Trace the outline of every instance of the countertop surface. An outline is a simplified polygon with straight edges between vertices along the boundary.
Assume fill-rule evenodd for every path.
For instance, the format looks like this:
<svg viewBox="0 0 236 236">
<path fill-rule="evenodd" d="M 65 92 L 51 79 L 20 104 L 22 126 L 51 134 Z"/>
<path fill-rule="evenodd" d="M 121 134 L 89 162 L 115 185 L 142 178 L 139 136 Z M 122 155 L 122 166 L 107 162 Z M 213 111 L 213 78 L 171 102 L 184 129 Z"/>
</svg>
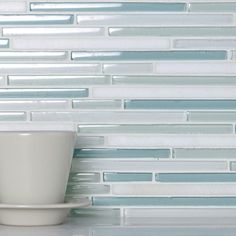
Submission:
<svg viewBox="0 0 236 236">
<path fill-rule="evenodd" d="M 228 221 L 228 224 L 220 224 L 220 218 L 213 223 L 213 222 L 207 220 L 202 220 L 198 223 L 196 222 L 191 224 L 189 223 L 185 225 L 184 220 L 180 221 L 177 219 L 171 219 L 165 222 L 161 222 L 157 219 L 139 218 L 134 218 L 128 221 L 122 218 L 82 217 L 77 217 L 73 218 L 68 218 L 64 224 L 56 226 L 38 227 L 18 227 L 0 226 L 0 235 L 9 236 L 85 236 L 105 236 L 109 235 L 114 236 L 155 236 L 205 236 L 236 236 L 236 223 L 234 226 L 234 219 Z"/>
</svg>

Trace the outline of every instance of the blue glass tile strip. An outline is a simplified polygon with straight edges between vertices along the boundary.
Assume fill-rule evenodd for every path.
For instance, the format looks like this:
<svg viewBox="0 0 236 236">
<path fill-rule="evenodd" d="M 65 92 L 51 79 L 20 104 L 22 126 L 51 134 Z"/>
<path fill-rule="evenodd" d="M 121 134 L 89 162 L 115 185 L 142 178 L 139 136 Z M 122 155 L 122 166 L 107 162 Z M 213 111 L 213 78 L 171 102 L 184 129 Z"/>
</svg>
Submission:
<svg viewBox="0 0 236 236">
<path fill-rule="evenodd" d="M 181 99 L 175 100 L 134 100 L 130 99 L 132 100 L 125 100 L 125 109 L 208 109 L 206 110 L 215 109 L 223 109 L 221 110 L 230 109 L 236 109 L 236 100 L 184 100 L 179 100 Z"/>
<path fill-rule="evenodd" d="M 76 149 L 74 152 L 74 157 L 77 158 L 143 158 L 147 157 L 160 158 L 169 158 L 170 156 L 170 150 L 168 149 Z"/>
<path fill-rule="evenodd" d="M 138 181 L 152 181 L 152 173 L 124 173 L 110 172 L 106 172 L 103 174 L 103 178 L 104 182 L 121 182 Z"/>
<path fill-rule="evenodd" d="M 99 60 L 103 61 L 110 60 L 118 61 L 123 60 L 131 60 L 135 61 L 140 60 L 223 60 L 227 59 L 227 52 L 222 50 L 208 51 L 199 51 L 193 50 L 195 51 L 101 51 L 94 51 L 88 52 L 90 51 L 82 52 L 72 52 L 72 58 L 73 60 L 82 61 L 82 60 L 89 61 Z"/>
<path fill-rule="evenodd" d="M 115 12 L 119 11 L 126 12 L 135 12 L 139 11 L 141 12 L 145 11 L 150 12 L 155 11 L 159 12 L 186 11 L 186 3 L 165 3 L 163 2 L 159 3 L 151 2 L 147 3 L 143 2 L 106 2 L 88 2 L 84 3 L 72 2 L 46 2 L 36 2 L 30 4 L 31 11 L 47 11 L 51 12 L 58 11 L 69 11 L 76 12 L 74 11 L 83 12 Z"/>
<path fill-rule="evenodd" d="M 236 173 L 159 173 L 155 175 L 155 179 L 156 181 L 165 182 L 236 182 Z"/>
<path fill-rule="evenodd" d="M 214 1 L 216 2 L 196 3 L 190 3 L 190 11 L 197 12 L 235 12 L 236 10 L 236 3 L 234 2 L 220 2 Z"/>
<path fill-rule="evenodd" d="M 170 198 L 164 197 L 93 197 L 92 202 L 94 206 L 235 206 L 236 204 L 236 197 L 168 197 Z"/>
</svg>

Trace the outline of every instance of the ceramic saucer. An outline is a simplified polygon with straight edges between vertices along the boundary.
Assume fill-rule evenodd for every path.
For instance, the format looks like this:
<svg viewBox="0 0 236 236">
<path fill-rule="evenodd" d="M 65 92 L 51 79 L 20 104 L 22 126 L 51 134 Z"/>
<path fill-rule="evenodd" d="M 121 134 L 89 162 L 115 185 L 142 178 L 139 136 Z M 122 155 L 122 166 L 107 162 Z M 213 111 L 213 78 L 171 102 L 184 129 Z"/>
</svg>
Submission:
<svg viewBox="0 0 236 236">
<path fill-rule="evenodd" d="M 58 204 L 44 205 L 22 205 L 4 204 L 0 204 L 0 224 L 8 225 L 23 226 L 29 226 L 50 225 L 54 225 L 63 223 L 67 216 L 71 208 L 77 208 L 89 206 L 90 203 L 88 199 L 81 199 L 76 202 L 70 202 Z"/>
</svg>

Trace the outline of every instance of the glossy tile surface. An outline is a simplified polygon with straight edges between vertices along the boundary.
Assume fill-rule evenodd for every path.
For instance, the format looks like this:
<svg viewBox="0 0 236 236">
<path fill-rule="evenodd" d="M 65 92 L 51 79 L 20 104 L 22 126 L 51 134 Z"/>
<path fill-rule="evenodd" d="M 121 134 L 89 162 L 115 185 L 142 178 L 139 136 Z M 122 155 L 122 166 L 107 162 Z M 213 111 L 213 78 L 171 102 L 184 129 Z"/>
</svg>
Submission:
<svg viewBox="0 0 236 236">
<path fill-rule="evenodd" d="M 103 176 L 103 180 L 106 182 L 121 182 L 144 181 L 152 181 L 152 174 L 150 173 L 125 173 L 109 172 L 105 172 Z"/>
<path fill-rule="evenodd" d="M 220 2 L 214 1 L 216 2 L 198 3 L 191 3 L 190 6 L 190 11 L 197 12 L 232 12 L 236 11 L 236 3 L 232 2 Z"/>
</svg>

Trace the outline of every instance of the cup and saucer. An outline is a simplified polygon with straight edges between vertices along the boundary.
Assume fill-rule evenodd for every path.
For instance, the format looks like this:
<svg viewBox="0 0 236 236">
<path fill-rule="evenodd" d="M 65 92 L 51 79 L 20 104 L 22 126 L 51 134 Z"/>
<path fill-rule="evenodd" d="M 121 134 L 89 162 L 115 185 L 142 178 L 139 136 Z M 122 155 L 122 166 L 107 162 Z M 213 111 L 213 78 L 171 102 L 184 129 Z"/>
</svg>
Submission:
<svg viewBox="0 0 236 236">
<path fill-rule="evenodd" d="M 66 187 L 68 180 L 76 137 L 75 131 L 36 131 L 0 131 L 0 224 L 20 226 L 53 225 L 60 224 L 64 222 L 71 208 L 77 208 L 89 206 L 89 199 L 85 198 L 77 199 L 76 202 L 64 202 L 65 197 Z"/>
</svg>

